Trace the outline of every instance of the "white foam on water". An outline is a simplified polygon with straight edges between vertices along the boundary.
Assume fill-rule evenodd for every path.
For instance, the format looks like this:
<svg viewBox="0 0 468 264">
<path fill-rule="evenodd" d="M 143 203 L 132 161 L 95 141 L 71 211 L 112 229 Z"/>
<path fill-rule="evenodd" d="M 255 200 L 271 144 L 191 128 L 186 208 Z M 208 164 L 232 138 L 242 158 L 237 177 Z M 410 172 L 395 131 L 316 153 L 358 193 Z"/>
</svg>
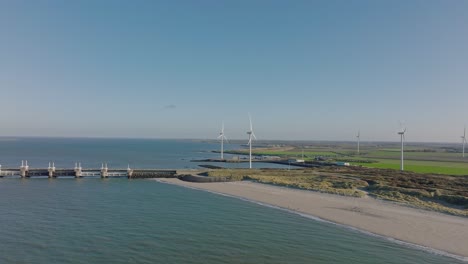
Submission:
<svg viewBox="0 0 468 264">
<path fill-rule="evenodd" d="M 263 206 L 280 210 L 288 212 L 294 214 L 316 221 L 334 225 L 349 230 L 361 233 L 369 236 L 376 237 L 382 239 L 401 245 L 411 248 L 427 252 L 432 254 L 451 258 L 459 260 L 468 263 L 468 257 L 461 256 L 436 249 L 412 243 L 400 240 L 390 237 L 370 232 L 365 230 L 350 226 L 334 222 L 327 220 L 311 215 L 297 211 L 282 207 L 261 202 L 239 196 L 227 194 L 195 187 L 182 185 L 174 183 L 168 182 L 158 179 L 150 179 L 162 183 L 183 187 L 196 190 L 203 191 L 227 197 L 234 198 Z"/>
</svg>

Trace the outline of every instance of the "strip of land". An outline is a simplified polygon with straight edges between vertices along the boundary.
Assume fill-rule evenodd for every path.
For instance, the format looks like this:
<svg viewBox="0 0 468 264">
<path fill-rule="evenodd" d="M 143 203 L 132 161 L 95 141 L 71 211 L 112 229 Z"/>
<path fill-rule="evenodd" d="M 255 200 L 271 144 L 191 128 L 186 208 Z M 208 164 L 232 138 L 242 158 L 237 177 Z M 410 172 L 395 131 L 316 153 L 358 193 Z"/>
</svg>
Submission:
<svg viewBox="0 0 468 264">
<path fill-rule="evenodd" d="M 305 190 L 301 190 L 245 181 L 233 182 L 199 183 L 187 182 L 176 179 L 158 179 L 163 182 L 220 193 L 243 198 L 283 208 L 318 217 L 325 220 L 353 227 L 376 234 L 443 251 L 465 257 L 468 261 L 468 218 L 417 209 L 368 197 L 360 198 L 348 197 Z"/>
</svg>

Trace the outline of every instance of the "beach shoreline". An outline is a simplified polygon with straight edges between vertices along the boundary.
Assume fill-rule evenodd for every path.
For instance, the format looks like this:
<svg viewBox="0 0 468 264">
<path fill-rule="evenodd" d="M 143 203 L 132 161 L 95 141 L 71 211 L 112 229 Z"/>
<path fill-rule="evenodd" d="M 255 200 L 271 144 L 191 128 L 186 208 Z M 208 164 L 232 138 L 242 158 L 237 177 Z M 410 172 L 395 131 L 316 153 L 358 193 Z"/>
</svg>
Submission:
<svg viewBox="0 0 468 264">
<path fill-rule="evenodd" d="M 187 182 L 176 179 L 158 179 L 157 181 L 210 192 L 240 199 L 292 212 L 307 217 L 351 228 L 361 232 L 389 239 L 398 243 L 454 258 L 468 262 L 468 222 L 467 218 L 414 208 L 368 197 L 362 198 L 345 197 L 337 195 L 297 189 L 245 181 L 237 182 L 197 183 Z"/>
</svg>

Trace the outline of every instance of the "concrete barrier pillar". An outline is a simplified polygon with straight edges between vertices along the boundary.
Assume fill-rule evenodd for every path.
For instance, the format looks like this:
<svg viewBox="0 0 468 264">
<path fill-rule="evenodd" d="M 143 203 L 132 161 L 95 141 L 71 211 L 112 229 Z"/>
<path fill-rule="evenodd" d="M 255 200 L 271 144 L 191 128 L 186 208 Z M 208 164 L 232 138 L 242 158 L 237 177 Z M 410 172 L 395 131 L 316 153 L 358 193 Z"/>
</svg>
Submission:
<svg viewBox="0 0 468 264">
<path fill-rule="evenodd" d="M 82 170 L 81 163 L 75 163 L 75 170 L 74 168 L 75 174 L 75 178 L 78 178 L 82 176 Z"/>
<path fill-rule="evenodd" d="M 133 171 L 128 164 L 127 173 L 127 177 L 130 178 L 132 177 Z"/>
<path fill-rule="evenodd" d="M 22 178 L 24 178 L 28 176 L 29 166 L 28 167 L 28 162 L 26 159 L 25 163 L 22 159 L 22 163 L 20 167 L 20 174 Z"/>
<path fill-rule="evenodd" d="M 103 164 L 102 163 L 101 172 L 101 178 L 107 178 L 108 176 L 108 170 L 107 163 Z"/>
<path fill-rule="evenodd" d="M 52 163 L 52 167 L 50 162 L 49 161 L 48 173 L 49 173 L 48 177 L 51 178 L 55 177 L 55 165 L 53 161 Z"/>
</svg>

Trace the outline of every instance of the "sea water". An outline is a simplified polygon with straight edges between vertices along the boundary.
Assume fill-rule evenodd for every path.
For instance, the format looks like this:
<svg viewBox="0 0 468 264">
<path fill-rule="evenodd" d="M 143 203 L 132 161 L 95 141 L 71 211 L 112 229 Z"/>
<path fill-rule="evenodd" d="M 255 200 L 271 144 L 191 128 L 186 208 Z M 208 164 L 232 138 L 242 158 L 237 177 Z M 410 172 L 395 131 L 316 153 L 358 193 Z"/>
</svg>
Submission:
<svg viewBox="0 0 468 264">
<path fill-rule="evenodd" d="M 146 139 L 110 139 L 76 138 L 0 138 L 0 164 L 5 168 L 19 168 L 22 160 L 28 160 L 29 168 L 47 168 L 49 162 L 54 162 L 57 168 L 73 168 L 76 162 L 81 162 L 82 168 L 100 168 L 103 163 L 107 163 L 109 169 L 118 168 L 125 169 L 129 166 L 141 169 L 149 168 L 170 169 L 197 169 L 200 164 L 204 164 L 227 167 L 248 168 L 248 163 L 228 163 L 190 162 L 194 160 L 220 158 L 220 154 L 213 151 L 220 151 L 220 144 L 212 141 L 208 142 L 197 140 L 168 140 Z M 282 165 L 267 163 L 258 163 L 254 162 L 253 166 L 259 168 L 265 167 L 269 168 L 286 167 Z M 225 150 L 243 148 L 238 144 L 224 144 Z M 231 158 L 235 155 L 225 154 L 225 158 Z"/>
</svg>

